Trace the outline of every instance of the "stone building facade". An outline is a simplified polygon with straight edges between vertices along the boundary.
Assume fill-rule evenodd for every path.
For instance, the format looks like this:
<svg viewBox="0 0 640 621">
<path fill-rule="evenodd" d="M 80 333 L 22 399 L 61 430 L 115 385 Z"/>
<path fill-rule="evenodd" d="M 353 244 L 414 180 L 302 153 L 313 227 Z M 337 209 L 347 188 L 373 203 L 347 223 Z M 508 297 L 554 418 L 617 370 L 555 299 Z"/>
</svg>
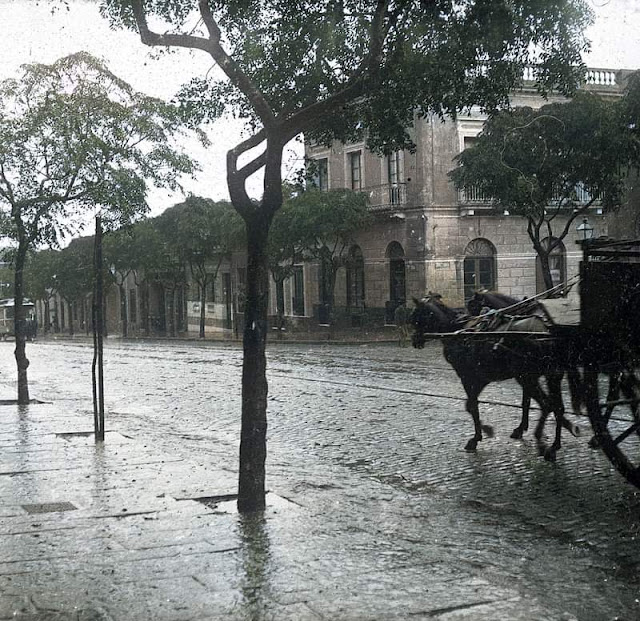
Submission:
<svg viewBox="0 0 640 621">
<path fill-rule="evenodd" d="M 345 144 L 337 143 L 328 148 L 307 143 L 306 155 L 317 162 L 319 187 L 328 189 L 345 187 L 368 192 L 375 222 L 369 229 L 358 234 L 353 241 L 363 255 L 366 303 L 369 308 L 384 309 L 387 322 L 391 320 L 393 306 L 430 291 L 439 292 L 450 305 L 461 306 L 474 290 L 485 287 L 517 297 L 532 296 L 544 289 L 534 250 L 526 229 L 526 219 L 497 210 L 480 196 L 456 191 L 448 176 L 454 165 L 453 159 L 480 134 L 486 118 L 477 109 L 454 120 L 442 120 L 436 117 L 416 118 L 411 136 L 416 146 L 415 153 L 404 151 L 382 157 L 367 151 L 363 143 Z M 577 273 L 580 256 L 576 233 L 566 238 L 566 247 L 552 259 L 552 274 L 559 283 Z M 625 73 L 607 70 L 590 70 L 585 88 L 605 96 L 620 97 Z M 538 107 L 555 100 L 543 100 L 531 85 L 513 94 L 512 105 Z M 588 221 L 593 227 L 595 236 L 608 234 L 609 220 L 596 205 L 588 212 Z M 558 229 L 565 223 L 558 220 Z"/>
</svg>

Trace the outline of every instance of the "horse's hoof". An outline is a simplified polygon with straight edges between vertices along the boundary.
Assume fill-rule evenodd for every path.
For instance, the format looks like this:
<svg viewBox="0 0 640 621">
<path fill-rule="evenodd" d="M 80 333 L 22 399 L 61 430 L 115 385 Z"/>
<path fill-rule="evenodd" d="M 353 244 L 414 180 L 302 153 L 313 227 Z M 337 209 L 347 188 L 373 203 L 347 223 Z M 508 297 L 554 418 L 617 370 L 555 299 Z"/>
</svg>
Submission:
<svg viewBox="0 0 640 621">
<path fill-rule="evenodd" d="M 565 418 L 563 418 L 562 425 L 562 426 L 570 432 L 574 437 L 578 437 L 581 433 L 580 428 L 579 426 L 571 422 Z"/>
<path fill-rule="evenodd" d="M 538 443 L 537 447 L 538 451 L 538 456 L 542 457 L 546 455 L 548 449 L 544 443 Z"/>
<path fill-rule="evenodd" d="M 465 450 L 469 452 L 473 452 L 476 450 L 478 441 L 474 438 L 470 439 L 465 446 Z"/>
<path fill-rule="evenodd" d="M 556 451 L 557 450 L 552 447 L 547 449 L 543 452 L 545 461 L 551 462 L 555 462 L 556 460 Z"/>
<path fill-rule="evenodd" d="M 589 441 L 588 444 L 589 448 L 594 449 L 599 449 L 600 447 L 600 443 L 598 438 L 594 435 Z"/>
<path fill-rule="evenodd" d="M 522 439 L 523 435 L 523 430 L 519 428 L 517 428 L 511 433 L 510 437 L 513 439 Z"/>
<path fill-rule="evenodd" d="M 483 424 L 481 427 L 482 430 L 487 437 L 490 438 L 494 437 L 494 431 L 492 426 Z"/>
</svg>

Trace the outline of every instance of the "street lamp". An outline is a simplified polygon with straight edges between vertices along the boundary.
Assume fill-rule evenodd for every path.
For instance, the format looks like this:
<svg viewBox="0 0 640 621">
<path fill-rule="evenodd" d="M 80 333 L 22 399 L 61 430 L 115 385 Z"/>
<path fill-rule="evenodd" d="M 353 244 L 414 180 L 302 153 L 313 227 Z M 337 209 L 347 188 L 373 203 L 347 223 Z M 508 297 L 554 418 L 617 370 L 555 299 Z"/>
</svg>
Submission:
<svg viewBox="0 0 640 621">
<path fill-rule="evenodd" d="M 575 228 L 578 234 L 578 242 L 585 242 L 593 238 L 594 228 L 588 221 L 588 220 L 585 216 L 580 224 Z"/>
</svg>

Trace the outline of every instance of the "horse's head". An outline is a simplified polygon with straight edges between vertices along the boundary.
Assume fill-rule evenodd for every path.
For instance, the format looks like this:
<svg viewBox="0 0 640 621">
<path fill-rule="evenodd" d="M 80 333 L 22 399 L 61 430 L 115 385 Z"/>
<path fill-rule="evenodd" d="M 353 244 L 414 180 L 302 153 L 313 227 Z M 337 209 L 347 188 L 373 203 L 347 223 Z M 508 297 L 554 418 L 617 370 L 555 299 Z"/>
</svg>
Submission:
<svg viewBox="0 0 640 621">
<path fill-rule="evenodd" d="M 411 314 L 410 323 L 413 325 L 414 331 L 412 338 L 412 343 L 415 348 L 420 348 L 424 347 L 428 334 L 432 333 L 449 332 L 456 329 L 455 322 L 459 316 L 454 310 L 449 308 L 442 302 L 440 294 L 434 294 L 430 293 L 420 300 L 414 298 L 415 307 Z"/>
<path fill-rule="evenodd" d="M 481 292 L 476 291 L 473 295 L 468 301 L 466 306 L 469 314 L 473 316 L 477 316 L 481 314 L 482 310 L 485 305 L 482 299 L 483 295 Z"/>
<path fill-rule="evenodd" d="M 470 315 L 477 316 L 485 312 L 483 309 L 499 309 L 508 307 L 518 303 L 517 299 L 498 292 L 492 292 L 485 290 L 481 290 L 474 293 L 467 303 L 467 309 Z"/>
</svg>

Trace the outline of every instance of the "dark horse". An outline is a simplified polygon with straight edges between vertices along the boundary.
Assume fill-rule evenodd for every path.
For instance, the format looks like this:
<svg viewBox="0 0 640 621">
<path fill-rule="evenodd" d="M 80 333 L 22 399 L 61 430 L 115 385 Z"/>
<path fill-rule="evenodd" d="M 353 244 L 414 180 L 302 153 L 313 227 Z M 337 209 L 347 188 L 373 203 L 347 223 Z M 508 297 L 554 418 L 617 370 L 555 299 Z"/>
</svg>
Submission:
<svg viewBox="0 0 640 621">
<path fill-rule="evenodd" d="M 509 335 L 509 332 L 549 333 L 541 318 L 535 315 L 499 323 L 495 314 L 487 328 L 492 332 L 504 332 L 504 337 L 497 338 L 495 334 L 485 337 L 471 335 L 466 337 L 462 333 L 454 338 L 443 338 L 443 354 L 460 378 L 467 395 L 466 409 L 473 416 L 475 433 L 465 446 L 466 451 L 474 451 L 481 440 L 483 431 L 490 437 L 493 433 L 492 427 L 481 423 L 478 407 L 478 399 L 481 392 L 489 383 L 514 378 L 523 387 L 523 414 L 521 424 L 510 434 L 515 438 L 521 438 L 528 425 L 528 407 L 524 409 L 525 401 L 532 397 L 543 411 L 534 433 L 542 453 L 547 460 L 554 460 L 556 453 L 561 447 L 560 435 L 564 420 L 564 408 L 561 396 L 561 382 L 564 371 L 557 368 L 557 358 L 556 345 L 550 339 L 524 338 L 520 335 Z M 437 295 L 432 294 L 421 300 L 414 300 L 416 306 L 412 315 L 412 323 L 415 330 L 412 341 L 415 348 L 423 347 L 430 333 L 452 333 L 465 328 L 475 333 L 483 331 L 482 318 L 469 320 L 468 316 L 446 306 Z M 545 420 L 552 410 L 556 417 L 556 433 L 552 447 L 543 447 L 542 436 Z M 539 379 L 546 376 L 549 394 L 545 393 L 540 386 Z"/>
<path fill-rule="evenodd" d="M 508 309 L 510 315 L 522 316 L 534 315 L 545 316 L 540 304 L 537 300 L 524 298 L 520 300 L 499 292 L 484 290 L 480 290 L 475 292 L 467 303 L 467 308 L 470 315 L 478 316 L 482 313 L 489 313 L 493 310 L 501 310 Z M 581 414 L 582 398 L 580 380 L 576 371 L 565 361 L 561 360 L 561 356 L 556 356 L 556 368 L 566 367 L 572 405 L 574 414 Z M 532 397 L 523 389 L 523 399 L 522 403 L 523 415 L 523 421 L 527 421 Z M 563 425 L 575 436 L 580 435 L 580 428 L 563 417 Z M 548 386 L 550 391 L 556 391 L 555 387 Z M 561 394 L 556 394 L 554 398 L 561 399 Z"/>
<path fill-rule="evenodd" d="M 532 304 L 527 300 L 521 301 L 507 295 L 497 292 L 484 291 L 476 291 L 466 304 L 470 315 L 475 316 L 479 316 L 483 311 L 487 309 L 491 310 L 507 308 L 512 306 L 516 307 L 518 305 L 527 303 Z"/>
</svg>

